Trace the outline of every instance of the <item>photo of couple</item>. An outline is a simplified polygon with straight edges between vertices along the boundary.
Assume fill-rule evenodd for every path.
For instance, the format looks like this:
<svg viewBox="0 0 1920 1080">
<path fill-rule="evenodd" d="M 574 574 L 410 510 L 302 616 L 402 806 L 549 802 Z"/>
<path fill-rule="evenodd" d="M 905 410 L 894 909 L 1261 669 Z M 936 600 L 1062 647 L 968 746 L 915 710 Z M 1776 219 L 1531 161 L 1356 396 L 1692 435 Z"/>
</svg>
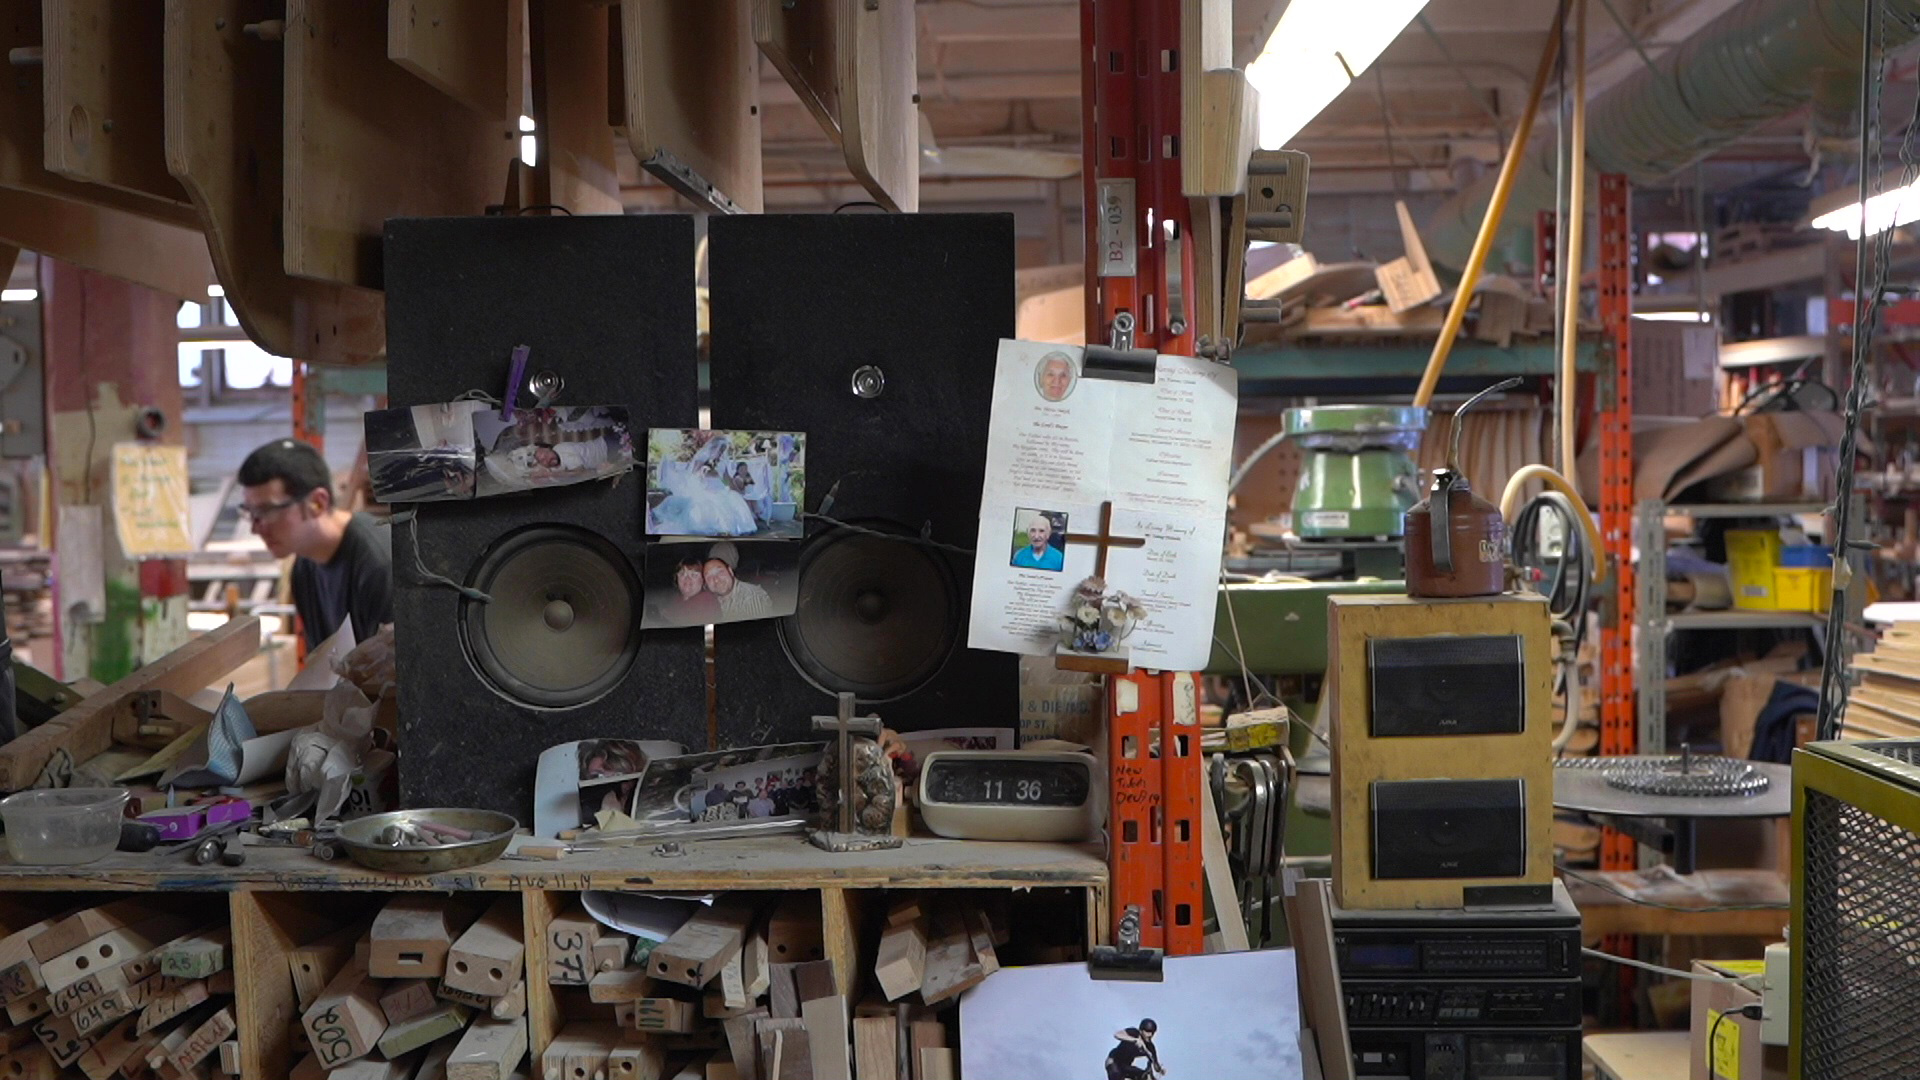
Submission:
<svg viewBox="0 0 1920 1080">
<path fill-rule="evenodd" d="M 650 429 L 648 434 L 647 533 L 668 536 L 799 539 L 805 532 L 799 508 L 804 504 L 805 437 L 802 433 L 680 429 Z"/>
<path fill-rule="evenodd" d="M 722 541 L 715 543 L 699 541 L 655 543 L 648 548 L 643 586 L 648 599 L 642 616 L 642 629 L 686 627 L 781 617 L 793 614 L 797 605 L 799 545 Z"/>
</svg>

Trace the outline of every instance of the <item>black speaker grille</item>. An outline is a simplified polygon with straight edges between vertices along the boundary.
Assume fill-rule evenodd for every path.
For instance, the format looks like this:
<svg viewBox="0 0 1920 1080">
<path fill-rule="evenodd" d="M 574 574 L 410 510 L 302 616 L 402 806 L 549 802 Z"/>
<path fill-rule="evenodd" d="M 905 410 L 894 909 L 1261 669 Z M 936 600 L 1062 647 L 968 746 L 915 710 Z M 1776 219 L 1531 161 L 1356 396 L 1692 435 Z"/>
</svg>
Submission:
<svg viewBox="0 0 1920 1080">
<path fill-rule="evenodd" d="M 796 614 L 781 621 L 780 634 L 791 660 L 807 680 L 825 693 L 854 692 L 862 701 L 887 702 L 920 689 L 939 673 L 957 645 L 962 625 L 958 587 L 947 564 L 931 550 L 912 543 L 837 528 L 810 541 L 802 557 Z"/>
<path fill-rule="evenodd" d="M 1383 781 L 1371 783 L 1375 879 L 1435 879 L 1516 877 L 1526 873 L 1526 797 L 1524 781 L 1517 778 L 1500 779 Z"/>
<path fill-rule="evenodd" d="M 638 653 L 642 590 L 628 561 L 608 541 L 584 529 L 537 526 L 510 534 L 490 549 L 474 569 L 467 585 L 490 596 L 489 602 L 462 599 L 461 628 L 470 658 L 497 691 L 517 702 L 544 708 L 564 708 L 594 701 L 620 683 Z"/>
<path fill-rule="evenodd" d="M 1377 737 L 1508 734 L 1522 733 L 1525 725 L 1525 680 L 1522 639 L 1516 635 L 1489 635 L 1369 639 L 1368 656 L 1371 696 L 1370 731 Z"/>
</svg>

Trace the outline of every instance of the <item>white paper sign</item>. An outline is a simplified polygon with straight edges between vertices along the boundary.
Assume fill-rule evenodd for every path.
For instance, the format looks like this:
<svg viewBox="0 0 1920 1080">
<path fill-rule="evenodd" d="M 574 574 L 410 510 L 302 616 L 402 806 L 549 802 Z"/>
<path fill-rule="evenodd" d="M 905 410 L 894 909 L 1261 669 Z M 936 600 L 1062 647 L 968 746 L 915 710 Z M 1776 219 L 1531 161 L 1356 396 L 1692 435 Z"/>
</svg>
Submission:
<svg viewBox="0 0 1920 1080">
<path fill-rule="evenodd" d="M 1134 667 L 1195 670 L 1210 658 L 1237 404 L 1237 375 L 1231 368 L 1192 358 L 1160 356 L 1153 385 L 1082 376 L 1083 350 L 1059 345 L 1003 340 L 1000 345 L 976 558 L 969 646 L 1037 655 L 1051 653 L 1058 642 L 1058 622 L 1075 587 L 1097 569 L 1103 502 L 1113 505 L 1105 535 L 1124 542 L 1107 548 L 1106 584 L 1143 602 L 1148 616 L 1124 643 Z"/>
</svg>

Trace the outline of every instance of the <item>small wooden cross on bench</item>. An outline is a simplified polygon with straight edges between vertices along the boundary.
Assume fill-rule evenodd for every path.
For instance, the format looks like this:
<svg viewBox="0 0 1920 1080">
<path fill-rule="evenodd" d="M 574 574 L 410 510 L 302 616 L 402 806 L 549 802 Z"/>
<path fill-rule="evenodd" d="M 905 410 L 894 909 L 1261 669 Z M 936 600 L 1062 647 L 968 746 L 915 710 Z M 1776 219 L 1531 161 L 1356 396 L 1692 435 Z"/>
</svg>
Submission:
<svg viewBox="0 0 1920 1080">
<path fill-rule="evenodd" d="M 832 717 L 812 717 L 813 729 L 817 732 L 834 734 L 837 738 L 837 761 L 839 804 L 837 812 L 837 829 L 817 829 L 809 832 L 809 840 L 814 846 L 837 853 L 894 848 L 902 845 L 902 839 L 890 833 L 869 833 L 861 830 L 854 813 L 855 771 L 853 764 L 853 735 L 857 733 L 879 740 L 884 727 L 878 716 L 854 717 L 855 694 L 842 691 L 837 698 L 837 714 Z"/>
<path fill-rule="evenodd" d="M 1065 533 L 1064 540 L 1069 543 L 1086 543 L 1096 545 L 1095 577 L 1105 584 L 1109 552 L 1114 548 L 1140 548 L 1146 545 L 1145 537 L 1120 537 L 1112 533 L 1113 503 L 1104 500 L 1101 506 L 1099 527 L 1095 533 Z M 1056 651 L 1056 668 L 1103 674 L 1125 674 L 1131 667 L 1124 649 L 1116 649 L 1109 653 L 1094 654 L 1072 651 L 1063 643 Z"/>
</svg>

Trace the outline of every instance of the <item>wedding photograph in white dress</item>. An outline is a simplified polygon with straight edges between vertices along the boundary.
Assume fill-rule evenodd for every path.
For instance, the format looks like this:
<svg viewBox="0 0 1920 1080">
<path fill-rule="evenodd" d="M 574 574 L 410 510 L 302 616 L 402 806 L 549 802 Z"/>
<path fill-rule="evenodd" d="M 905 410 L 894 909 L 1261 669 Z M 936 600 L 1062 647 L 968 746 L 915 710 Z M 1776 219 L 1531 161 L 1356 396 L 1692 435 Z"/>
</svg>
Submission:
<svg viewBox="0 0 1920 1080">
<path fill-rule="evenodd" d="M 647 453 L 647 531 L 650 535 L 723 538 L 800 539 L 805 532 L 801 509 L 804 505 L 805 439 L 804 433 L 691 429 L 649 429 Z"/>
</svg>

